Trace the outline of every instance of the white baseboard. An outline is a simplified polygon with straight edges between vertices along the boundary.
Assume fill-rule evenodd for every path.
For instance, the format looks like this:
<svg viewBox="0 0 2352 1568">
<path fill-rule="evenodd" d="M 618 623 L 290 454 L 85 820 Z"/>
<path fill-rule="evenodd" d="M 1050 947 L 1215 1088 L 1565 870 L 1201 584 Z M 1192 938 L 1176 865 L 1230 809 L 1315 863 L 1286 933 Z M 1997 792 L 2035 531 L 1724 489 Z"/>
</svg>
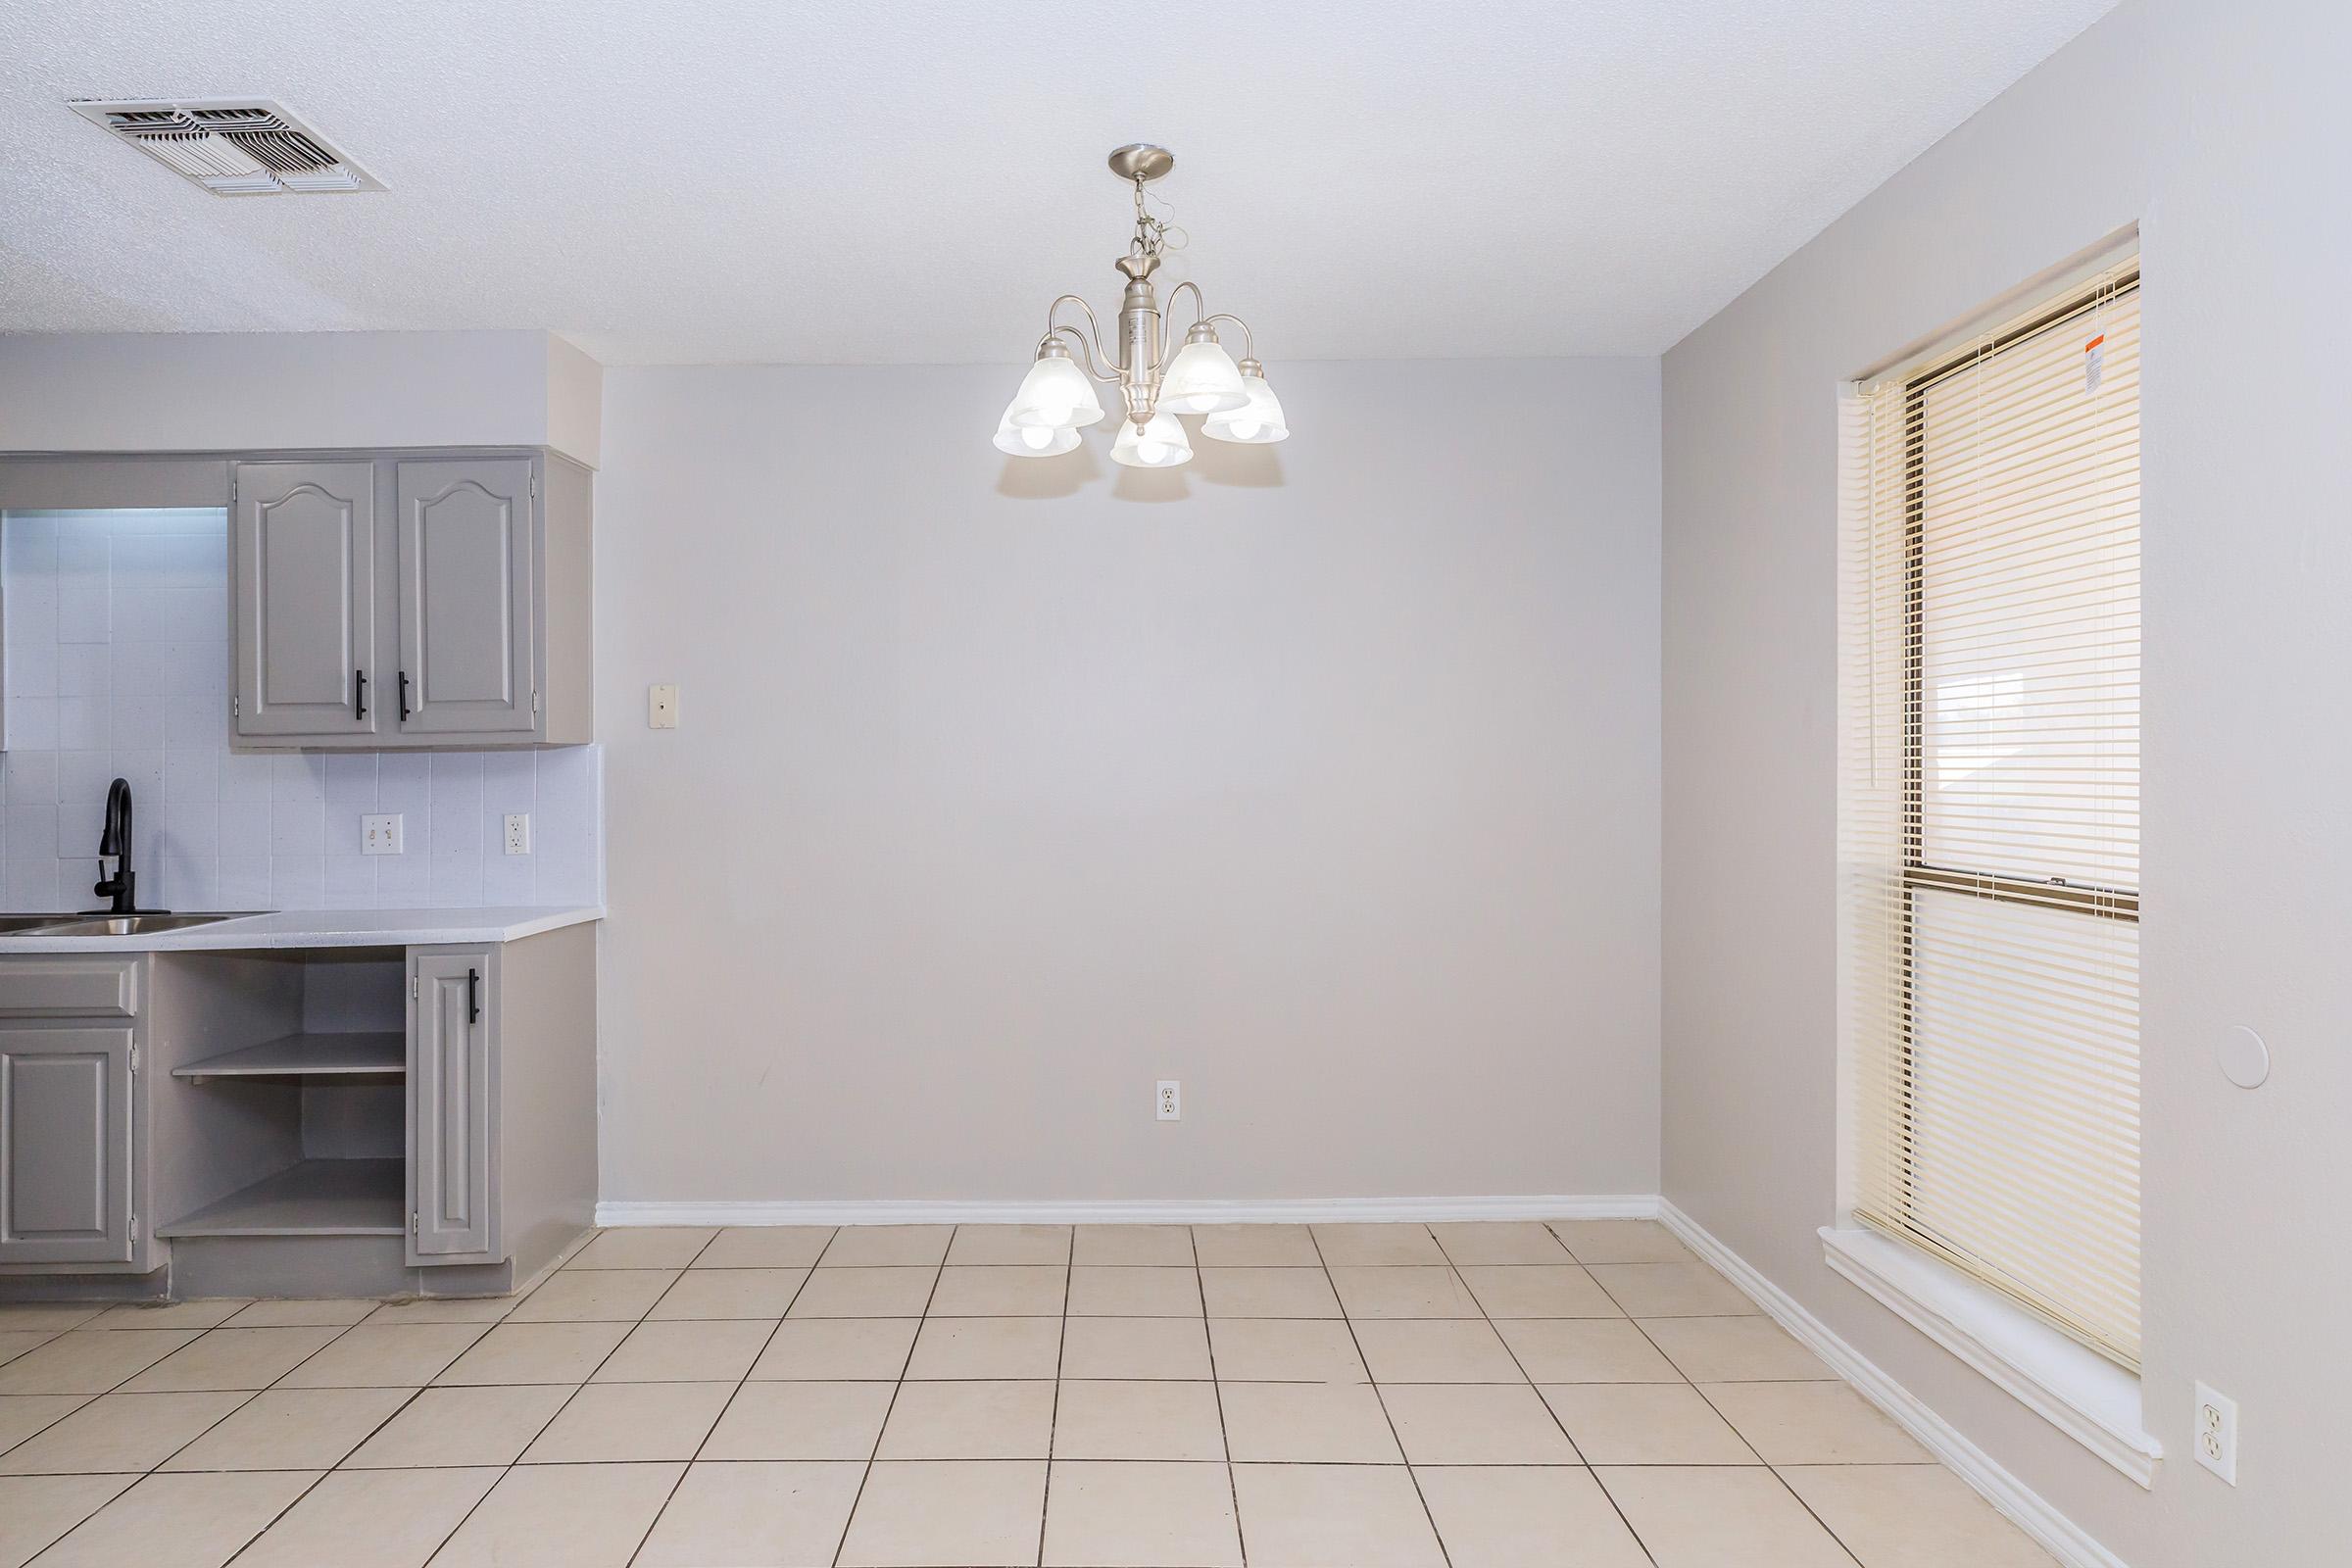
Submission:
<svg viewBox="0 0 2352 1568">
<path fill-rule="evenodd" d="M 743 1226 L 904 1224 L 1216 1223 L 1454 1221 L 1656 1217 L 1660 1200 L 1650 1195 L 1532 1196 L 1263 1200 L 927 1200 L 734 1201 L 608 1201 L 597 1204 L 596 1223 L 601 1226 Z"/>
<path fill-rule="evenodd" d="M 1913 1436 L 2067 1568 L 2129 1568 L 2124 1562 L 1993 1459 L 1945 1419 L 1841 1339 L 1805 1308 L 1670 1201 L 1658 1200 L 1658 1217 L 1689 1247 L 1757 1302 L 1768 1314 Z"/>
</svg>

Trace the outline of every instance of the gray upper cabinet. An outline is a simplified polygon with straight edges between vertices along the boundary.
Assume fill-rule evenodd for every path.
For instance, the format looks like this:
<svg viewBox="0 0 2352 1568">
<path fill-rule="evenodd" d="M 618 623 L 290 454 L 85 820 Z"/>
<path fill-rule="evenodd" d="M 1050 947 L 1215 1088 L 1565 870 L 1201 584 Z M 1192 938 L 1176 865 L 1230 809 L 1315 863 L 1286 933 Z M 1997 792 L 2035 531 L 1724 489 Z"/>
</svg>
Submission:
<svg viewBox="0 0 2352 1568">
<path fill-rule="evenodd" d="M 408 1166 L 412 1222 L 407 1261 L 414 1265 L 492 1260 L 501 1255 L 493 1155 L 496 1082 L 493 1070 L 496 992 L 493 950 L 413 950 L 410 962 Z"/>
<path fill-rule="evenodd" d="M 127 1022 L 112 1027 L 0 1027 L 0 1264 L 124 1263 L 133 1258 L 134 1239 L 131 1227 L 133 1029 Z"/>
<path fill-rule="evenodd" d="M 239 465 L 235 487 L 234 588 L 236 642 L 234 731 L 238 737 L 271 738 L 297 736 L 374 737 L 380 726 L 369 675 L 375 663 L 376 571 L 374 466 L 364 463 L 270 463 Z"/>
<path fill-rule="evenodd" d="M 578 744 L 590 740 L 591 488 L 589 471 L 553 453 L 368 453 L 334 463 L 238 462 L 233 470 L 237 681 L 233 738 L 254 747 L 351 749 Z"/>
<path fill-rule="evenodd" d="M 534 651 L 533 473 L 528 460 L 401 462 L 397 464 L 400 722 L 403 733 L 435 735 L 532 731 L 538 700 Z"/>
</svg>

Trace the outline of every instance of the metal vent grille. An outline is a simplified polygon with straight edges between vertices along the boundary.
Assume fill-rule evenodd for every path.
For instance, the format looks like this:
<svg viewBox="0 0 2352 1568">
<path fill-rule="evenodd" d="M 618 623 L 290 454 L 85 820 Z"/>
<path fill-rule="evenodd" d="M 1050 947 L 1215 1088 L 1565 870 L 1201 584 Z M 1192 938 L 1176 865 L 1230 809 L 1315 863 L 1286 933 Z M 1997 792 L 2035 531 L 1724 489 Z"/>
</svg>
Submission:
<svg viewBox="0 0 2352 1568">
<path fill-rule="evenodd" d="M 74 102 L 74 110 L 206 189 L 220 195 L 333 193 L 384 189 L 383 185 L 284 108 L 269 100 L 205 100 L 176 101 Z"/>
</svg>

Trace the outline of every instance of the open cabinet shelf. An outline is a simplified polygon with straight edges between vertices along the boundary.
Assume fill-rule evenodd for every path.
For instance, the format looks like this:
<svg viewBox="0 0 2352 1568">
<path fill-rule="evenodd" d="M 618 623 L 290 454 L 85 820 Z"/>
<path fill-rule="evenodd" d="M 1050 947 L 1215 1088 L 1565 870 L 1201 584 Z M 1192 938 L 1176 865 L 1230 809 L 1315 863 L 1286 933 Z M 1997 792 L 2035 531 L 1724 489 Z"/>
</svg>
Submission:
<svg viewBox="0 0 2352 1568">
<path fill-rule="evenodd" d="M 305 1159 L 237 1191 L 158 1231 L 159 1237 L 261 1237 L 325 1235 L 403 1235 L 407 1232 L 405 1163 L 399 1158 Z"/>
<path fill-rule="evenodd" d="M 406 1040 L 400 1032 L 297 1033 L 176 1067 L 172 1076 L 184 1079 L 373 1076 L 406 1074 Z"/>
</svg>

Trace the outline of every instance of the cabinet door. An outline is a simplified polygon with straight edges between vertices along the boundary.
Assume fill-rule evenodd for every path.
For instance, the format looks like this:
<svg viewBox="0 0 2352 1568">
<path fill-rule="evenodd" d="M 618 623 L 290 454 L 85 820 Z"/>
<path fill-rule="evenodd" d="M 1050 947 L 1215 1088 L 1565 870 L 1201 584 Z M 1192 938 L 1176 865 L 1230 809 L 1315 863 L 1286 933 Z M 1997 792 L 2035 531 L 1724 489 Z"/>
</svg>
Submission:
<svg viewBox="0 0 2352 1568">
<path fill-rule="evenodd" d="M 123 1027 L 0 1029 L 0 1263 L 112 1263 L 131 1260 L 131 1086 L 133 1030 Z"/>
<path fill-rule="evenodd" d="M 408 1257 L 410 1264 L 493 1260 L 496 1236 L 491 1150 L 495 1112 L 492 1101 L 492 955 L 483 951 L 413 953 L 408 1054 L 409 1123 L 408 1160 L 413 1223 Z"/>
<path fill-rule="evenodd" d="M 238 464 L 233 535 L 237 703 L 234 732 L 242 736 L 376 734 L 379 700 L 372 677 L 375 602 L 374 492 L 372 464 Z"/>
<path fill-rule="evenodd" d="M 532 731 L 535 725 L 533 467 L 528 460 L 402 461 L 397 474 L 400 672 L 406 684 L 401 699 L 404 735 Z"/>
</svg>

